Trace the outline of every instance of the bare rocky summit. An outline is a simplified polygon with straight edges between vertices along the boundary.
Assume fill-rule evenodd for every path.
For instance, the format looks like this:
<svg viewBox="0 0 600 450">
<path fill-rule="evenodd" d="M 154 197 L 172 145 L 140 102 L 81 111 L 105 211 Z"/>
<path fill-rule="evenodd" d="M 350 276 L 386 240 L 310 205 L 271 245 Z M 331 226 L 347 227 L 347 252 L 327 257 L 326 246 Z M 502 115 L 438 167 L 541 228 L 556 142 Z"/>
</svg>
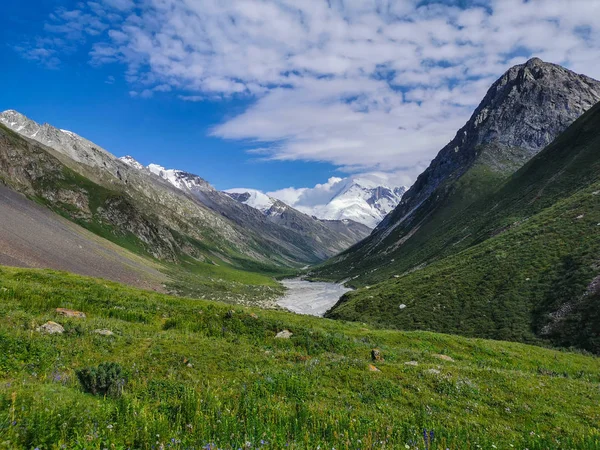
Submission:
<svg viewBox="0 0 600 450">
<path fill-rule="evenodd" d="M 486 164 L 493 169 L 514 171 L 550 143 L 581 115 L 600 100 L 600 82 L 584 75 L 577 74 L 559 65 L 544 62 L 538 58 L 532 58 L 524 64 L 512 67 L 490 87 L 486 95 L 469 120 L 457 133 L 454 139 L 441 150 L 431 164 L 418 178 L 414 185 L 406 192 L 397 208 L 376 229 L 381 230 L 406 219 L 444 182 L 460 178 L 480 156 L 487 158 Z"/>
</svg>

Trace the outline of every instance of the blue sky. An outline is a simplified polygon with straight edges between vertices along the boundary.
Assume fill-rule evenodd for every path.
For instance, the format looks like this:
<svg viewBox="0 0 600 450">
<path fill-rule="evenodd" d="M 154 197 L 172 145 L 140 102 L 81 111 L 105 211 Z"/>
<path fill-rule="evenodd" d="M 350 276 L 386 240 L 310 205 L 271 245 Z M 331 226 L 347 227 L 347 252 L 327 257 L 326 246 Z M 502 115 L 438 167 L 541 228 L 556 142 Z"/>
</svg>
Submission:
<svg viewBox="0 0 600 450">
<path fill-rule="evenodd" d="M 386 173 L 391 184 L 409 184 L 467 119 L 491 83 L 508 68 L 533 56 L 600 78 L 600 1 L 529 0 L 466 1 L 308 0 L 97 0 L 93 1 L 37 0 L 5 4 L 0 19 L 2 63 L 0 109 L 16 109 L 35 120 L 75 131 L 119 156 L 130 154 L 145 164 L 152 162 L 197 173 L 219 188 L 252 187 L 267 191 L 315 186 L 334 176 L 371 172 Z"/>
</svg>

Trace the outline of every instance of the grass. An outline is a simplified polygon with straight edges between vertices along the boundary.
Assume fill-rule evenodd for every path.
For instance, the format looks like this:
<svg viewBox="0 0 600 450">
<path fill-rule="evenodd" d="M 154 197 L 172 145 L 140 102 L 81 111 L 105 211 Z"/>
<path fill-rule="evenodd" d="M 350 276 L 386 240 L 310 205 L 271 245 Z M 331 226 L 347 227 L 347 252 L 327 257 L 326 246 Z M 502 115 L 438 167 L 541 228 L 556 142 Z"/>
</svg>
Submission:
<svg viewBox="0 0 600 450">
<path fill-rule="evenodd" d="M 0 268 L 0 448 L 11 449 L 161 449 L 237 448 L 294 449 L 334 448 L 339 449 L 424 448 L 423 429 L 435 431 L 430 449 L 508 448 L 549 449 L 594 449 L 600 447 L 600 390 L 600 359 L 582 354 L 556 351 L 520 344 L 467 338 L 424 332 L 398 332 L 376 329 L 363 325 L 174 297 L 129 288 L 109 282 L 50 271 Z M 84 392 L 76 377 L 77 370 L 115 362 L 123 368 L 128 380 L 121 397 L 99 397 Z M 67 331 L 61 335 L 43 335 L 34 330 L 49 319 L 61 323 Z M 53 312 L 58 306 L 85 311 L 87 319 L 68 319 Z M 386 361 L 371 363 L 372 348 L 379 348 Z M 290 340 L 274 338 L 284 328 L 294 333 Z M 112 330 L 115 336 L 101 336 L 93 332 L 103 327 Z M 375 364 L 380 371 L 369 371 L 369 364 Z M 453 361 L 438 358 L 440 354 L 450 356 Z M 404 364 L 416 360 L 417 366 Z"/>
</svg>

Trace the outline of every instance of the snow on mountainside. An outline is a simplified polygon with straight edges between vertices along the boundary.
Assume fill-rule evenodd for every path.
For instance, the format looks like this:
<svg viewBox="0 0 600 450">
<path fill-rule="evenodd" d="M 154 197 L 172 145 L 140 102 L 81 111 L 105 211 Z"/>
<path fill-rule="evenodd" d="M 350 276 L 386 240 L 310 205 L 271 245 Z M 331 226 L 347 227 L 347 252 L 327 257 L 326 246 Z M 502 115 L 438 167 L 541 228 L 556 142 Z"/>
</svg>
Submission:
<svg viewBox="0 0 600 450">
<path fill-rule="evenodd" d="M 223 191 L 228 195 L 238 201 L 266 213 L 277 203 L 277 199 L 269 196 L 258 190 L 242 188 L 236 188 Z"/>
<path fill-rule="evenodd" d="M 315 188 L 306 188 L 296 189 L 290 188 L 265 194 L 258 190 L 237 188 L 228 190 L 227 193 L 240 201 L 263 211 L 268 210 L 276 199 L 304 213 L 317 218 L 327 220 L 350 220 L 361 223 L 373 229 L 391 211 L 397 206 L 408 187 L 390 182 L 388 174 L 371 173 L 343 178 L 330 178 L 327 183 L 315 186 Z"/>
<path fill-rule="evenodd" d="M 144 170 L 145 168 L 144 166 L 132 157 L 128 155 L 126 156 L 118 158 L 123 162 L 132 167 L 139 170 Z"/>
<path fill-rule="evenodd" d="M 172 185 L 181 190 L 188 190 L 192 191 L 199 190 L 214 190 L 214 188 L 205 180 L 198 176 L 181 170 L 173 169 L 167 169 L 157 164 L 150 164 L 146 167 L 145 167 L 131 156 L 127 155 L 118 159 L 130 166 L 139 170 L 146 170 L 160 177 L 168 182 Z"/>
<path fill-rule="evenodd" d="M 406 186 L 390 186 L 382 184 L 383 180 L 379 179 L 376 175 L 350 177 L 343 179 L 335 185 L 336 192 L 326 204 L 310 206 L 305 206 L 301 204 L 293 205 L 299 210 L 324 219 L 333 219 L 337 220 L 348 219 L 362 223 L 373 228 L 391 211 L 397 206 L 407 188 Z"/>
</svg>

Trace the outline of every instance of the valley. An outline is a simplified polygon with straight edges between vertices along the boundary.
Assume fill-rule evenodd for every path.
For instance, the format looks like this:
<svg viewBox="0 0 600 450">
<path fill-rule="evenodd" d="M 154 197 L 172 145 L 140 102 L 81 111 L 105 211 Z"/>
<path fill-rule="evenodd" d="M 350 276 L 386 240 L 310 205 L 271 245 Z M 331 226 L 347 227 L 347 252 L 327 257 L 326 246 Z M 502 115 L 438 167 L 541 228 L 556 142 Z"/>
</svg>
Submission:
<svg viewBox="0 0 600 450">
<path fill-rule="evenodd" d="M 509 68 L 491 86 L 466 123 L 426 166 L 420 158 L 411 168 L 394 166 L 373 147 L 368 153 L 383 158 L 371 167 L 350 162 L 334 165 L 338 178 L 316 164 L 298 171 L 309 180 L 322 168 L 328 182 L 274 190 L 243 188 L 218 189 L 205 177 L 220 175 L 208 169 L 204 175 L 142 163 L 129 154 L 119 157 L 75 132 L 38 122 L 13 109 L 0 113 L 0 449 L 142 449 L 146 450 L 315 449 L 375 449 L 442 450 L 515 448 L 529 450 L 600 449 L 600 81 L 532 57 Z M 269 154 L 274 148 L 243 150 L 263 157 L 261 164 L 292 164 L 295 157 Z M 320 135 L 319 142 L 330 143 L 343 153 L 362 143 Z M 421 171 L 411 187 L 405 186 L 408 169 Z M 150 101 L 156 91 L 129 96 Z M 302 163 L 323 164 L 312 153 Z M 372 81 L 388 83 L 382 71 Z M 287 184 L 286 174 L 268 173 Z M 388 137 L 405 128 L 395 123 Z M 365 115 L 375 103 L 359 108 Z M 271 122 L 258 120 L 257 129 Z"/>
</svg>

